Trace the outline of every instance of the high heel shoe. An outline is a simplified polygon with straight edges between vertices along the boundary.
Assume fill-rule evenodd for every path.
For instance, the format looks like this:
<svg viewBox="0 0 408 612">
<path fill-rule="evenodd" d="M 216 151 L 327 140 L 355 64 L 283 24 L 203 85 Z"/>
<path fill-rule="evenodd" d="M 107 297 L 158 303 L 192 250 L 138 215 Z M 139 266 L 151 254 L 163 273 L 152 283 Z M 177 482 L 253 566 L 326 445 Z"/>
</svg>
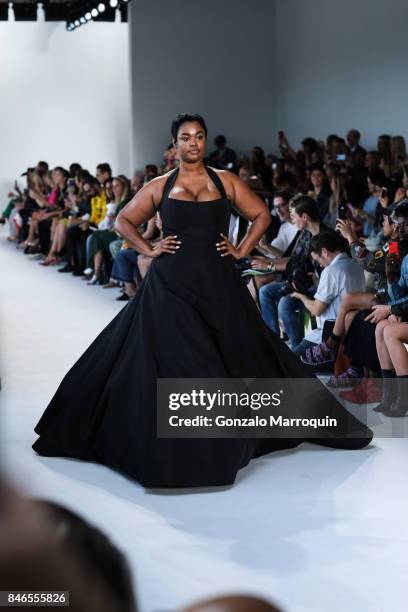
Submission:
<svg viewBox="0 0 408 612">
<path fill-rule="evenodd" d="M 40 265 L 46 266 L 53 265 L 57 265 L 59 262 L 56 257 L 52 257 L 48 259 L 46 259 L 40 262 Z"/>
<path fill-rule="evenodd" d="M 87 282 L 87 285 L 96 285 L 100 284 L 100 279 L 98 275 L 94 274 L 91 279 L 91 280 Z"/>
</svg>

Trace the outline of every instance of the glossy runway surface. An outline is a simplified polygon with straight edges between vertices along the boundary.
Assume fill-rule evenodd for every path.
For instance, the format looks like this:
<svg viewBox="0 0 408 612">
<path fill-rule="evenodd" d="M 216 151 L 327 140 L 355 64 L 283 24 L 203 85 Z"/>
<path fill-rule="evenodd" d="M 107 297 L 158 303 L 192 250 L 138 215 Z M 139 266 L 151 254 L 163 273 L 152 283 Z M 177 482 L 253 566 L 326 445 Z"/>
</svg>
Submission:
<svg viewBox="0 0 408 612">
<path fill-rule="evenodd" d="M 291 452 L 281 452 L 258 459 L 241 471 L 234 487 L 217 491 L 147 492 L 137 484 L 101 466 L 78 461 L 38 457 L 32 452 L 33 428 L 63 376 L 96 335 L 123 306 L 114 299 L 119 292 L 88 286 L 81 280 L 30 261 L 6 241 L 4 227 L 0 232 L 1 290 L 2 462 L 8 475 L 31 494 L 60 501 L 102 527 L 129 558 L 133 571 L 141 612 L 175 609 L 205 595 L 233 590 L 259 593 L 273 600 L 288 612 L 406 612 L 406 600 L 408 491 L 407 484 L 408 445 L 405 439 L 378 439 L 366 450 L 354 452 L 340 451 L 305 445 Z"/>
</svg>

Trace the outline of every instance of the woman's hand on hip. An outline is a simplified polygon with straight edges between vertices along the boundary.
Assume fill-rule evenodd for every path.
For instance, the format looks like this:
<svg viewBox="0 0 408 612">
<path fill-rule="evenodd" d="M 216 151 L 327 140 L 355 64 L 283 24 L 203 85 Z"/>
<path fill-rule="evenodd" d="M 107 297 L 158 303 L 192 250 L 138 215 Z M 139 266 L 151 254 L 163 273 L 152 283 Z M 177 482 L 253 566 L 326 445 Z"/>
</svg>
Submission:
<svg viewBox="0 0 408 612">
<path fill-rule="evenodd" d="M 168 236 L 160 240 L 154 244 L 152 252 L 148 254 L 150 257 L 155 258 L 159 257 L 162 253 L 168 253 L 175 254 L 178 248 L 180 247 L 181 241 L 177 240 L 177 236 Z"/>
<path fill-rule="evenodd" d="M 227 236 L 221 233 L 222 240 L 220 242 L 216 243 L 216 247 L 218 251 L 222 251 L 221 256 L 222 257 L 229 255 L 238 260 L 242 258 L 242 256 L 237 248 L 228 240 Z"/>
</svg>

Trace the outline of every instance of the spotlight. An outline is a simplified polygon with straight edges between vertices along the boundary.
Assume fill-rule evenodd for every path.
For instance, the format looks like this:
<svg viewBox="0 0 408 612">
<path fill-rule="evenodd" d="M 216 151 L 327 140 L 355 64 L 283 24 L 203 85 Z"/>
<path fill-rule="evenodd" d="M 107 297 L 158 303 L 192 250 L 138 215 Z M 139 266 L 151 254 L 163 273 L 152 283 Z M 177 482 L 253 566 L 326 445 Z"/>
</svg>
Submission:
<svg viewBox="0 0 408 612">
<path fill-rule="evenodd" d="M 116 8 L 118 5 L 118 0 L 110 0 L 110 5 L 112 8 Z"/>
<path fill-rule="evenodd" d="M 80 22 L 81 24 L 85 24 L 86 22 L 86 20 L 84 16 L 80 17 Z"/>
<path fill-rule="evenodd" d="M 80 22 L 79 20 L 75 20 L 74 23 L 75 26 L 78 27 L 80 26 Z"/>
<path fill-rule="evenodd" d="M 92 8 L 91 15 L 92 17 L 96 18 L 98 15 L 99 14 L 97 9 L 95 7 L 93 10 Z"/>
<path fill-rule="evenodd" d="M 99 3 L 97 9 L 95 9 L 98 13 L 96 17 L 95 16 L 95 21 L 110 22 L 114 22 L 116 17 L 116 10 L 113 8 L 108 4 L 107 6 L 103 3 Z"/>
<path fill-rule="evenodd" d="M 85 19 L 88 21 L 90 21 L 92 18 L 91 12 L 87 12 L 85 15 Z"/>
</svg>

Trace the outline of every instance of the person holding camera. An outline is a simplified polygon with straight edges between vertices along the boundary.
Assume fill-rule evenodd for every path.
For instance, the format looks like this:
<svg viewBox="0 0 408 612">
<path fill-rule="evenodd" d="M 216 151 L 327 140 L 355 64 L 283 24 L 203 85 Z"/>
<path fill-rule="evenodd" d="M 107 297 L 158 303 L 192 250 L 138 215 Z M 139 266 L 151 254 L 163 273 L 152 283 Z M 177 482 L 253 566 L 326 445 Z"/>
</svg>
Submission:
<svg viewBox="0 0 408 612">
<path fill-rule="evenodd" d="M 321 345 L 323 328 L 326 321 L 335 321 L 343 298 L 349 292 L 363 292 L 365 288 L 364 270 L 355 259 L 349 257 L 344 250 L 344 242 L 339 235 L 331 231 L 324 231 L 312 237 L 310 245 L 311 258 L 323 268 L 316 292 L 313 298 L 299 291 L 292 292 L 292 297 L 301 301 L 306 309 L 313 315 L 319 318 L 319 324 L 317 328 L 309 332 L 293 351 L 300 357 L 314 346 Z"/>
<path fill-rule="evenodd" d="M 315 266 L 309 255 L 310 239 L 322 231 L 329 230 L 320 219 L 319 209 L 315 200 L 309 196 L 301 195 L 291 201 L 291 218 L 300 231 L 293 253 L 289 259 L 284 258 L 269 264 L 271 273 L 285 273 L 286 281 L 273 281 L 260 288 L 259 295 L 259 301 L 263 319 L 273 332 L 280 336 L 279 320 L 281 319 L 292 349 L 296 348 L 304 337 L 304 306 L 301 300 L 291 295 L 296 289 L 312 297 L 315 290 L 314 284 L 310 274 L 315 271 Z"/>
</svg>

